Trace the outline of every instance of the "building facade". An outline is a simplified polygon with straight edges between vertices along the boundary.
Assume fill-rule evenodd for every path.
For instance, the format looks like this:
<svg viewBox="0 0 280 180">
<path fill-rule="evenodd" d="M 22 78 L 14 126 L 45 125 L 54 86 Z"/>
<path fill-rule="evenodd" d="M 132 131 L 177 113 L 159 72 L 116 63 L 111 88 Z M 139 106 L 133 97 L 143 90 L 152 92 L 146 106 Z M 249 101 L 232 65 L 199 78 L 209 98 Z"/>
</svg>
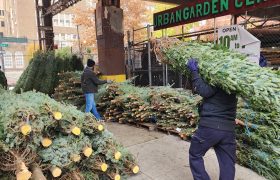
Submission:
<svg viewBox="0 0 280 180">
<path fill-rule="evenodd" d="M 83 27 L 78 25 L 74 23 L 75 15 L 77 11 L 87 10 L 89 8 L 95 8 L 96 6 L 95 0 L 83 0 L 75 4 L 71 7 L 53 17 L 53 24 L 55 37 L 54 38 L 55 44 L 59 47 L 57 48 L 71 47 L 75 48 L 77 51 L 78 45 L 78 40 L 79 34 L 83 31 Z M 93 16 L 94 18 L 94 13 Z"/>
<path fill-rule="evenodd" d="M 15 84 L 20 75 L 23 71 L 28 65 L 30 60 L 33 56 L 33 53 L 39 48 L 38 33 L 37 20 L 36 15 L 35 0 L 0 0 L 0 36 L 17 38 L 26 38 L 28 42 L 1 42 L 1 37 L 0 38 L 0 44 L 5 44 L 5 47 L 0 47 L 0 66 L 5 68 L 5 72 L 8 79 L 9 84 Z M 74 49 L 74 52 L 78 52 L 79 48 L 78 39 L 78 33 L 83 30 L 82 27 L 77 28 L 77 25 L 74 24 L 75 12 L 76 9 L 95 8 L 95 0 L 83 0 L 59 14 L 53 17 L 53 25 L 55 37 L 54 39 L 56 44 L 58 48 L 70 47 Z"/>
<path fill-rule="evenodd" d="M 30 43 L 34 44 L 37 38 L 36 17 L 35 9 L 35 5 L 33 0 L 18 1 L 19 0 L 2 0 L 0 3 L 0 10 L 1 14 L 0 19 L 0 31 L 1 35 L 5 37 L 16 38 L 25 38 L 29 40 L 26 42 L 21 42 L 16 40 L 13 42 L 0 42 L 2 44 L 7 45 L 2 48 L 4 63 L 5 70 L 8 71 L 22 70 L 26 67 L 28 56 L 27 50 Z"/>
</svg>

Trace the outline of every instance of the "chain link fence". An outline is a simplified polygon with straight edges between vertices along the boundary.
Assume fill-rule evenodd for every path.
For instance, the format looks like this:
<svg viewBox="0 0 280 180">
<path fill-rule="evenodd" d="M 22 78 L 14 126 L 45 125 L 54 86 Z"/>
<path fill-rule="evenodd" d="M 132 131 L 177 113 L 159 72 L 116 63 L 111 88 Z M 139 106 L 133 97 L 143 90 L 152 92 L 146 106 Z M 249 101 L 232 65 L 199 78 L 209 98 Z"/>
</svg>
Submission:
<svg viewBox="0 0 280 180">
<path fill-rule="evenodd" d="M 171 85 L 176 88 L 187 87 L 186 79 L 181 75 L 171 70 L 167 65 L 163 65 L 159 63 L 151 49 L 149 51 L 149 43 L 148 39 L 157 38 L 159 33 L 162 36 L 175 37 L 184 41 L 198 40 L 204 42 L 218 43 L 218 34 L 217 29 L 234 24 L 238 24 L 242 26 L 246 29 L 253 35 L 261 41 L 261 53 L 267 61 L 267 66 L 277 69 L 280 67 L 280 17 L 267 18 L 263 19 L 246 16 L 239 16 L 237 19 L 232 16 L 225 16 L 211 19 L 194 23 L 190 26 L 182 26 L 177 29 L 177 34 L 168 34 L 168 30 L 163 30 L 156 32 L 152 31 L 152 27 L 149 26 L 131 31 L 127 34 L 132 34 L 132 38 L 128 38 L 126 50 L 126 57 L 128 77 L 130 78 L 135 77 L 134 81 L 135 85 L 148 86 L 146 85 L 159 86 Z M 141 40 L 133 38 L 140 32 L 147 35 Z M 178 29 L 181 30 L 178 34 Z"/>
</svg>

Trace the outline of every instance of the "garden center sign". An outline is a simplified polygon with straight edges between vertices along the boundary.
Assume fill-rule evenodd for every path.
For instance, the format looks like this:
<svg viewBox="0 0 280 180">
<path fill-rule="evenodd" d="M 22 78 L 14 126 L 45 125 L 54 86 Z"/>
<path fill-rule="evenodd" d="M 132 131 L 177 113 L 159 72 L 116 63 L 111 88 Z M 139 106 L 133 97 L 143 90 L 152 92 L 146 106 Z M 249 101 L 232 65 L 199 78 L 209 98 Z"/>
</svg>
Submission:
<svg viewBox="0 0 280 180">
<path fill-rule="evenodd" d="M 250 11 L 258 8 L 262 8 L 275 5 L 280 3 L 280 0 L 198 0 L 196 1 L 191 1 L 174 8 L 154 14 L 154 30 L 158 30 L 171 27 L 189 23 L 198 21 L 212 18 L 226 15 L 231 14 L 238 14 L 243 13 L 246 11 Z"/>
</svg>

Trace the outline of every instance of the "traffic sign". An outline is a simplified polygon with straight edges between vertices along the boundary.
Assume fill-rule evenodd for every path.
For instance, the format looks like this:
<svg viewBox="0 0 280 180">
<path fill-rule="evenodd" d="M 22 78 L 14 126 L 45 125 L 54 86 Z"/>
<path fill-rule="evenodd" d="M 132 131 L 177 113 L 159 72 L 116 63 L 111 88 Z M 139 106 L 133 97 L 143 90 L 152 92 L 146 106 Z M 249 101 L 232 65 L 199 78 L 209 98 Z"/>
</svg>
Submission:
<svg viewBox="0 0 280 180">
<path fill-rule="evenodd" d="M 7 42 L 22 43 L 27 43 L 28 42 L 27 38 L 23 38 L 9 37 L 1 37 L 0 35 L 0 42 Z"/>
<path fill-rule="evenodd" d="M 0 47 L 8 47 L 8 44 L 0 44 Z"/>
</svg>

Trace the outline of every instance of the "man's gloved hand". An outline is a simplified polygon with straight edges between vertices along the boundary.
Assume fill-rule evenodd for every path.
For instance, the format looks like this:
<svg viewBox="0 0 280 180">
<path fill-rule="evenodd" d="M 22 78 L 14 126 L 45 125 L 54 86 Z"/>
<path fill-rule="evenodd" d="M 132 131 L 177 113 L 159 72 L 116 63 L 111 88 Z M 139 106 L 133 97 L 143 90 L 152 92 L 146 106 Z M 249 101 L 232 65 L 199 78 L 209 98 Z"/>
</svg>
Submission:
<svg viewBox="0 0 280 180">
<path fill-rule="evenodd" d="M 187 63 L 186 62 L 186 66 L 190 71 L 195 72 L 193 71 L 198 71 L 199 70 L 198 63 L 196 59 L 189 59 Z"/>
<path fill-rule="evenodd" d="M 114 82 L 111 80 L 107 80 L 108 85 L 109 84 L 112 84 Z"/>
</svg>

